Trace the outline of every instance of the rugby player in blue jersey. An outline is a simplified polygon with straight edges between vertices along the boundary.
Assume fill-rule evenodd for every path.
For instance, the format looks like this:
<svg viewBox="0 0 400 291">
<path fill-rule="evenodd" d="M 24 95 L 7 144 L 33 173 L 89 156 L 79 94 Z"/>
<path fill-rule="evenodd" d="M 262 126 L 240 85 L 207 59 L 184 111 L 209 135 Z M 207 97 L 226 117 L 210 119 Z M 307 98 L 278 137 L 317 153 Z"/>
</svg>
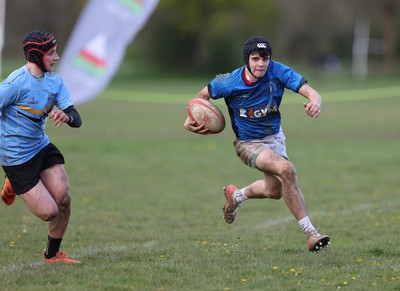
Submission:
<svg viewBox="0 0 400 291">
<path fill-rule="evenodd" d="M 285 88 L 289 89 L 303 96 L 308 100 L 304 103 L 305 113 L 314 119 L 319 116 L 321 111 L 322 99 L 318 92 L 312 88 L 302 76 L 284 64 L 271 60 L 271 45 L 265 37 L 259 36 L 253 36 L 244 43 L 243 58 L 244 66 L 236 69 L 230 73 L 218 75 L 205 87 L 198 93 L 197 98 L 214 99 L 224 98 L 230 117 L 232 127 L 236 137 L 234 145 L 237 154 L 245 164 L 262 172 L 263 178 L 239 189 L 232 184 L 224 187 L 226 203 L 223 209 L 225 222 L 232 224 L 241 205 L 245 200 L 264 198 L 279 199 L 283 197 L 288 207 L 299 224 L 307 239 L 307 246 L 309 251 L 318 251 L 330 243 L 329 236 L 320 234 L 311 222 L 307 212 L 305 200 L 297 182 L 297 175 L 294 165 L 289 161 L 286 151 L 285 137 L 281 127 L 281 115 L 279 109 Z M 184 126 L 187 130 L 200 134 L 210 134 L 204 126 L 200 126 L 187 117 Z"/>
<path fill-rule="evenodd" d="M 61 152 L 50 141 L 45 132 L 45 125 L 47 117 L 53 120 L 55 126 L 60 127 L 65 123 L 71 127 L 81 127 L 81 119 L 65 86 L 60 75 L 54 73 L 55 65 L 59 59 L 56 49 L 57 45 L 56 39 L 51 33 L 44 31 L 34 31 L 27 34 L 22 43 L 27 64 L 11 73 L 0 85 L 0 162 L 6 175 L 6 179 L 1 194 L 2 201 L 10 206 L 17 195 L 22 198 L 28 209 L 35 215 L 41 219 L 48 222 L 48 230 L 47 245 L 44 254 L 44 260 L 49 263 L 61 262 L 66 263 L 80 263 L 59 250 L 69 222 L 71 197 L 69 190 L 69 181 L 64 165 L 64 158 Z"/>
</svg>

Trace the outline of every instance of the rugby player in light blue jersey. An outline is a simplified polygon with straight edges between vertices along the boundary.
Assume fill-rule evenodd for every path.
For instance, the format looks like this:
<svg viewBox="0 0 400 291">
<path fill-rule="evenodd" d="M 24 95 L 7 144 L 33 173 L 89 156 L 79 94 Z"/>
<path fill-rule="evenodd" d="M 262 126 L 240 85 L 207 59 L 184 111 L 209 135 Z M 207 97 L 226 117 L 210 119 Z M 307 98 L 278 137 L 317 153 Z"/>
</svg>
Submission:
<svg viewBox="0 0 400 291">
<path fill-rule="evenodd" d="M 240 189 L 231 184 L 223 188 L 226 201 L 223 211 L 225 221 L 229 224 L 233 223 L 242 202 L 248 199 L 264 198 L 279 199 L 283 197 L 288 207 L 299 224 L 307 239 L 307 247 L 310 252 L 317 251 L 331 243 L 329 236 L 319 234 L 312 224 L 308 215 L 304 198 L 297 181 L 297 175 L 294 165 L 289 161 L 286 151 L 285 137 L 281 127 L 281 115 L 279 109 L 285 89 L 289 89 L 309 99 L 304 104 L 305 111 L 308 116 L 315 118 L 319 116 L 321 111 L 322 99 L 318 92 L 313 89 L 302 76 L 287 66 L 271 59 L 271 45 L 265 37 L 259 36 L 253 36 L 244 43 L 243 60 L 245 66 L 235 69 L 230 73 L 218 75 L 205 87 L 197 94 L 196 98 L 211 99 L 224 98 L 230 116 L 232 128 L 236 137 L 234 145 L 237 154 L 245 164 L 262 172 L 264 178 Z M 200 134 L 209 134 L 208 129 L 187 118 L 183 126 L 188 130 Z"/>
<path fill-rule="evenodd" d="M 57 45 L 56 39 L 51 33 L 38 30 L 27 34 L 22 43 L 27 64 L 11 73 L 0 85 L 0 162 L 6 175 L 6 180 L 1 193 L 1 198 L 4 203 L 11 205 L 17 195 L 22 198 L 28 209 L 35 215 L 41 219 L 48 222 L 48 230 L 47 245 L 44 254 L 44 260 L 49 263 L 59 262 L 68 263 L 79 263 L 60 250 L 60 245 L 69 224 L 71 197 L 69 191 L 69 181 L 64 165 L 64 158 L 61 152 L 50 141 L 45 132 L 45 125 L 47 117 L 51 118 L 55 126 L 60 127 L 65 123 L 76 128 L 81 126 L 81 117 L 77 111 L 60 75 L 56 74 L 54 70 L 59 57 L 56 51 Z"/>
</svg>

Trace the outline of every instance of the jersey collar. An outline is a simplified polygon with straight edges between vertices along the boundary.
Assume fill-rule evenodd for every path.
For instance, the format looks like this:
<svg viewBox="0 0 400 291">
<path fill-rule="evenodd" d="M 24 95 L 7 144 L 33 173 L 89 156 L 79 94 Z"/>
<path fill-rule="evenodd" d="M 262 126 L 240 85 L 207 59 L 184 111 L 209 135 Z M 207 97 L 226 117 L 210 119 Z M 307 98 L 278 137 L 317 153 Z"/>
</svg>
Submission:
<svg viewBox="0 0 400 291">
<path fill-rule="evenodd" d="M 243 67 L 242 74 L 242 80 L 248 85 L 253 85 L 257 83 L 259 81 L 253 82 L 249 80 L 248 79 L 245 72 L 245 67 Z"/>
</svg>

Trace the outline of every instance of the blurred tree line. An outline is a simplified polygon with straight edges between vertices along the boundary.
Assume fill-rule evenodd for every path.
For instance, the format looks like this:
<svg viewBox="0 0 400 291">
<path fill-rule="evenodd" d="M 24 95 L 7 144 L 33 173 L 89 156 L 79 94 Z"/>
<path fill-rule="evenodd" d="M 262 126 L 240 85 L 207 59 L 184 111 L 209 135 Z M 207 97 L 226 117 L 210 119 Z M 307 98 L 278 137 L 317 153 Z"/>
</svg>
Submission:
<svg viewBox="0 0 400 291">
<path fill-rule="evenodd" d="M 340 70 L 342 66 L 348 66 L 352 59 L 355 23 L 362 21 L 366 24 L 369 30 L 370 43 L 369 66 L 378 72 L 396 73 L 398 66 L 398 58 L 400 51 L 398 33 L 400 10 L 400 0 L 337 0 L 333 1 L 315 0 L 265 0 L 261 1 L 245 0 L 160 0 L 157 8 L 147 24 L 140 32 L 128 49 L 124 66 L 131 66 L 155 72 L 218 73 L 228 71 L 242 64 L 242 47 L 245 40 L 252 35 L 265 35 L 272 43 L 272 57 L 277 60 L 322 69 Z M 8 0 L 6 6 L 5 46 L 4 55 L 22 54 L 20 44 L 24 34 L 31 30 L 41 28 L 56 33 L 62 57 L 62 49 L 82 9 L 87 1 L 83 0 L 33 0 L 15 1 Z"/>
</svg>

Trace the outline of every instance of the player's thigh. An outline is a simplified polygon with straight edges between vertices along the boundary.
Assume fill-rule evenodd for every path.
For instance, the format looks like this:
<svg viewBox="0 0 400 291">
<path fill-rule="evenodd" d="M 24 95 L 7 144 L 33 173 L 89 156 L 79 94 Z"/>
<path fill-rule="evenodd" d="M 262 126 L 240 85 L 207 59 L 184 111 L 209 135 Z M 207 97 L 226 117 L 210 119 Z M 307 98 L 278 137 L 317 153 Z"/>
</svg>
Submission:
<svg viewBox="0 0 400 291">
<path fill-rule="evenodd" d="M 58 214 L 58 207 L 56 203 L 53 198 L 44 185 L 40 180 L 39 183 L 31 189 L 25 193 L 20 195 L 29 210 L 34 214 L 40 218 L 44 220 L 49 220 Z"/>
<path fill-rule="evenodd" d="M 69 198 L 69 180 L 65 169 L 62 164 L 56 164 L 45 170 L 40 173 L 40 177 L 42 182 L 48 191 L 57 203 L 58 204 L 62 201 Z"/>
<path fill-rule="evenodd" d="M 256 161 L 256 167 L 267 175 L 271 175 L 280 180 L 281 180 L 281 176 L 288 172 L 293 170 L 293 166 L 292 163 L 283 157 L 277 154 L 273 150 L 265 149 L 258 154 Z"/>
</svg>

